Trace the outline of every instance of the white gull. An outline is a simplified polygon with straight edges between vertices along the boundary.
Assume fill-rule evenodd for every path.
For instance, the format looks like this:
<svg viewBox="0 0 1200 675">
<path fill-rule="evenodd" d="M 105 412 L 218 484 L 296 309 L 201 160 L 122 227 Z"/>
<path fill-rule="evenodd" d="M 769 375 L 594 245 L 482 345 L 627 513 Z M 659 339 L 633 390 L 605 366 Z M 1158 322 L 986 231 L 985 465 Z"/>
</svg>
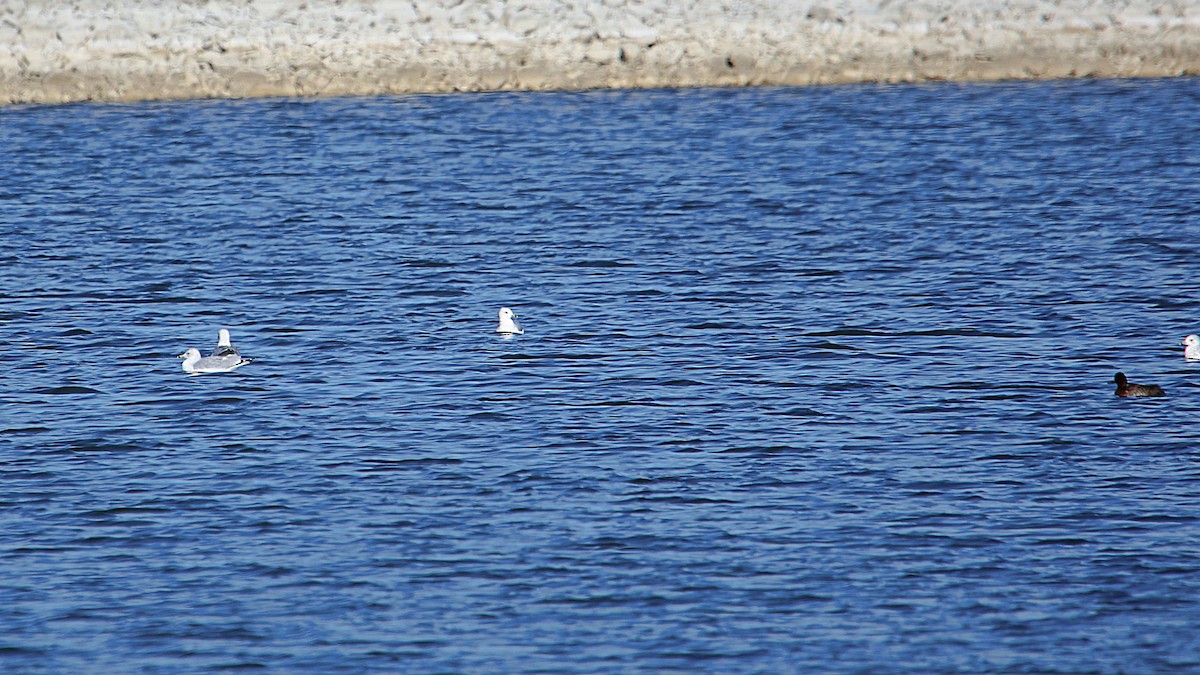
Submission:
<svg viewBox="0 0 1200 675">
<path fill-rule="evenodd" d="M 1180 344 L 1185 345 L 1184 357 L 1188 360 L 1200 360 L 1200 336 L 1194 334 L 1190 334 L 1184 338 Z"/>
<path fill-rule="evenodd" d="M 523 330 L 520 325 L 515 319 L 518 315 L 513 312 L 509 307 L 500 307 L 498 314 L 499 322 L 495 332 L 509 334 L 523 334 Z"/>
<path fill-rule="evenodd" d="M 235 369 L 252 361 L 252 359 L 243 357 L 237 349 L 231 345 L 229 330 L 219 329 L 218 344 L 210 356 L 202 357 L 200 351 L 194 348 L 188 349 L 177 358 L 183 358 L 182 368 L 186 373 L 193 374 L 230 372 Z"/>
</svg>

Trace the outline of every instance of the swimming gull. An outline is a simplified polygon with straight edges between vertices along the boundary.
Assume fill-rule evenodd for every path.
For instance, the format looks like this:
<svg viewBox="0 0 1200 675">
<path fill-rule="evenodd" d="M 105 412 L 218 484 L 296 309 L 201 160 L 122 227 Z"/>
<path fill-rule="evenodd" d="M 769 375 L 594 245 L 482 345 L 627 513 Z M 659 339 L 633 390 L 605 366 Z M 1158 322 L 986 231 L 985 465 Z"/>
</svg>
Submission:
<svg viewBox="0 0 1200 675">
<path fill-rule="evenodd" d="M 1200 360 L 1200 335 L 1190 334 L 1184 338 L 1180 344 L 1185 345 L 1184 357 L 1188 360 Z"/>
<path fill-rule="evenodd" d="M 230 334 L 227 329 L 221 328 L 218 333 L 218 344 L 210 356 L 214 357 L 231 355 L 241 356 L 240 352 L 231 344 Z"/>
<path fill-rule="evenodd" d="M 520 325 L 515 319 L 518 315 L 513 312 L 509 307 L 500 307 L 498 314 L 499 322 L 495 332 L 507 334 L 523 334 L 523 330 Z"/>
<path fill-rule="evenodd" d="M 190 348 L 178 356 L 183 360 L 182 369 L 189 374 L 196 374 L 229 372 L 252 361 L 252 359 L 242 356 L 238 350 L 231 344 L 228 330 L 222 328 L 219 332 L 218 345 L 210 356 L 203 357 L 198 349 Z"/>
<path fill-rule="evenodd" d="M 1116 395 L 1122 397 L 1160 397 L 1165 396 L 1164 390 L 1160 387 L 1156 385 L 1145 385 L 1129 383 L 1123 372 L 1117 372 L 1112 381 L 1117 385 L 1115 392 Z"/>
</svg>

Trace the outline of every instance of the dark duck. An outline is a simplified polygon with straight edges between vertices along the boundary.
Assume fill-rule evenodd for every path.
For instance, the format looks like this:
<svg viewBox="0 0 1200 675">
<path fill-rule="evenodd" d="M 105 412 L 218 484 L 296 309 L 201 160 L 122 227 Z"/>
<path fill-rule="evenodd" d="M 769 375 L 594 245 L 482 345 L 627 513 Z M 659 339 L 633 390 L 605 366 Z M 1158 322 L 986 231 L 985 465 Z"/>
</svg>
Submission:
<svg viewBox="0 0 1200 675">
<path fill-rule="evenodd" d="M 1117 386 L 1114 394 L 1120 397 L 1161 397 L 1165 396 L 1164 390 L 1160 387 L 1156 385 L 1146 385 L 1129 383 L 1124 373 L 1118 372 L 1114 377 L 1113 381 Z"/>
</svg>

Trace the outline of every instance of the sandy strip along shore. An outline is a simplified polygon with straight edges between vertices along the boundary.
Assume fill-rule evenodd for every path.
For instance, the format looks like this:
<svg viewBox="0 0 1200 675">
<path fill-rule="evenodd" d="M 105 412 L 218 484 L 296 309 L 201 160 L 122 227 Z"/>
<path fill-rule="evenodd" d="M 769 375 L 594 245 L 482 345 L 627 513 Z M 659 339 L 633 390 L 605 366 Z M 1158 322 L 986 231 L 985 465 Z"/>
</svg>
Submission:
<svg viewBox="0 0 1200 675">
<path fill-rule="evenodd" d="M 1192 0 L 629 0 L 209 0 L 0 0 L 0 103 L 92 101 L 273 96 L 308 96 L 461 91 L 668 87 L 1088 77 L 1152 77 L 1200 74 L 1200 4 Z"/>
</svg>

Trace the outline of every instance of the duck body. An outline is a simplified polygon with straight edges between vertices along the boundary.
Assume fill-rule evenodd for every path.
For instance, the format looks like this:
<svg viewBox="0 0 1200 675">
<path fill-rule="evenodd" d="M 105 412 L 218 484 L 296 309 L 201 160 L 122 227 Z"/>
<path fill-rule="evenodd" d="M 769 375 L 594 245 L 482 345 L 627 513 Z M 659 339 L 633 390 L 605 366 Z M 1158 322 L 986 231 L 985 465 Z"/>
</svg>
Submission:
<svg viewBox="0 0 1200 675">
<path fill-rule="evenodd" d="M 1126 376 L 1122 372 L 1118 372 L 1114 377 L 1113 381 L 1117 386 L 1115 391 L 1115 395 L 1121 397 L 1162 397 L 1166 395 L 1163 389 L 1157 385 L 1146 385 L 1129 383 Z"/>
</svg>

